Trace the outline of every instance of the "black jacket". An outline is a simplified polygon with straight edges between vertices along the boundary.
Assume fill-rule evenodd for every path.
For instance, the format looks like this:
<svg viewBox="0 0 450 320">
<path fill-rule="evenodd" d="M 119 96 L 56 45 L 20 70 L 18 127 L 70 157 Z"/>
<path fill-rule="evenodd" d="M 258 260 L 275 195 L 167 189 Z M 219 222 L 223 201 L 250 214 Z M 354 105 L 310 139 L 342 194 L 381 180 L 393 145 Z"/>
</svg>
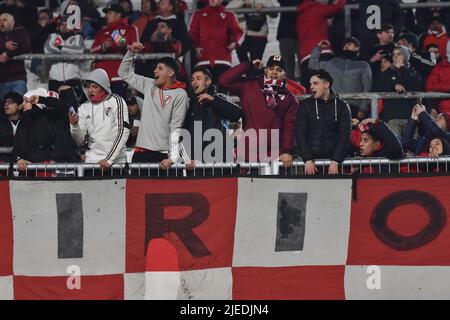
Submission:
<svg viewBox="0 0 450 320">
<path fill-rule="evenodd" d="M 341 163 L 344 159 L 350 142 L 351 128 L 351 112 L 347 103 L 341 100 L 334 92 L 329 101 L 317 100 L 311 97 L 301 102 L 298 112 L 296 127 L 296 138 L 298 147 L 298 151 L 303 161 L 307 161 L 317 159 L 330 159 Z"/>
<path fill-rule="evenodd" d="M 404 149 L 411 152 L 415 155 L 418 155 L 423 152 L 427 150 L 429 141 L 433 138 L 441 138 L 443 142 L 450 142 L 450 133 L 445 131 L 438 127 L 429 114 L 423 111 L 419 116 L 419 121 L 409 119 L 405 132 L 402 138 L 402 143 Z M 419 134 L 415 139 L 415 133 L 418 128 L 420 124 Z"/>
<path fill-rule="evenodd" d="M 16 134 L 14 135 L 13 131 L 13 127 L 11 122 L 5 115 L 0 118 L 0 147 L 12 147 L 13 149 L 11 153 L 0 153 L 0 162 L 15 162 L 18 154 L 28 149 L 28 136 L 27 127 L 25 121 L 19 120 L 17 125 Z"/>
<path fill-rule="evenodd" d="M 395 92 L 395 87 L 398 83 L 405 88 L 407 92 L 422 91 L 423 89 L 423 82 L 421 77 L 415 69 L 410 67 L 403 67 L 398 69 L 389 69 L 379 74 L 374 77 L 373 88 L 373 92 Z M 386 99 L 383 103 L 383 110 L 381 114 L 384 121 L 388 122 L 389 120 L 396 119 L 407 119 L 411 116 L 412 109 L 416 102 L 415 100 L 407 99 Z"/>
<path fill-rule="evenodd" d="M 190 96 L 190 105 L 185 119 L 184 128 L 189 131 L 191 138 L 190 151 L 191 158 L 197 160 L 194 154 L 194 140 L 201 141 L 203 139 L 196 136 L 197 132 L 194 130 L 195 122 L 201 121 L 201 132 L 202 136 L 209 129 L 217 129 L 221 131 L 223 135 L 224 149 L 223 159 L 217 159 L 216 162 L 225 162 L 225 139 L 227 138 L 226 131 L 229 127 L 229 122 L 237 122 L 242 116 L 242 110 L 238 105 L 230 101 L 227 95 L 216 93 L 214 87 L 209 87 L 211 88 L 209 93 L 214 97 L 213 101 L 200 104 L 195 96 L 191 91 Z M 202 151 L 211 143 L 207 141 L 202 144 Z"/>
<path fill-rule="evenodd" d="M 416 52 L 412 53 L 409 61 L 411 65 L 414 69 L 418 71 L 425 84 L 426 80 L 436 64 L 433 63 L 429 57 L 430 55 L 429 53 L 425 54 L 420 54 Z"/>
<path fill-rule="evenodd" d="M 30 110 L 24 112 L 22 121 L 26 122 L 28 135 L 27 149 L 22 151 L 17 155 L 21 158 L 35 163 L 50 160 L 54 160 L 58 162 L 72 162 L 78 160 L 75 150 L 76 146 L 71 137 L 68 119 L 69 106 L 61 100 L 50 97 L 40 97 L 38 102 L 46 107 L 42 109 L 36 105 Z"/>
</svg>

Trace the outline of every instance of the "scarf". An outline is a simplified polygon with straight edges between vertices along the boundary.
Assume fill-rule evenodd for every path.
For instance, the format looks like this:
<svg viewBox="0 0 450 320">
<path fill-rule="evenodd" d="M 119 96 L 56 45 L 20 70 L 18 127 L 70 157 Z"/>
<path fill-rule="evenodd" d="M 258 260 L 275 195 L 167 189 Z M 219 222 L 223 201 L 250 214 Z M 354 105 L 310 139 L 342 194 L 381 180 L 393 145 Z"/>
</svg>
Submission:
<svg viewBox="0 0 450 320">
<path fill-rule="evenodd" d="M 263 89 L 261 89 L 266 99 L 266 106 L 271 109 L 275 109 L 277 105 L 277 98 L 281 99 L 282 100 L 284 99 L 285 95 L 281 95 L 280 96 L 279 91 L 283 89 L 286 89 L 286 81 L 281 79 L 277 80 L 271 79 L 264 77 L 264 85 Z"/>
<path fill-rule="evenodd" d="M 106 91 L 102 91 L 102 92 L 98 94 L 92 98 L 90 99 L 91 103 L 95 103 L 95 104 L 99 103 L 105 99 L 108 94 L 108 92 Z"/>
</svg>

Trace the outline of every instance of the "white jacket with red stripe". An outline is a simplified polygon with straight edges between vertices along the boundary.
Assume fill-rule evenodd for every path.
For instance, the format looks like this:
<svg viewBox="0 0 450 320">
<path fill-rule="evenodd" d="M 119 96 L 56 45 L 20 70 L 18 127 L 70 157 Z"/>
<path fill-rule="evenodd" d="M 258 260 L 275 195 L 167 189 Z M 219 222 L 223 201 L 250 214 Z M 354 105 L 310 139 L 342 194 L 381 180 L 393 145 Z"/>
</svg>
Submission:
<svg viewBox="0 0 450 320">
<path fill-rule="evenodd" d="M 189 30 L 189 34 L 192 40 L 194 48 L 202 48 L 202 53 L 197 65 L 209 65 L 220 64 L 231 65 L 231 52 L 227 47 L 233 42 L 240 44 L 243 42 L 243 37 L 244 33 L 239 24 L 235 14 L 225 10 L 223 6 L 214 8 L 208 6 L 196 12 L 193 16 Z"/>
</svg>

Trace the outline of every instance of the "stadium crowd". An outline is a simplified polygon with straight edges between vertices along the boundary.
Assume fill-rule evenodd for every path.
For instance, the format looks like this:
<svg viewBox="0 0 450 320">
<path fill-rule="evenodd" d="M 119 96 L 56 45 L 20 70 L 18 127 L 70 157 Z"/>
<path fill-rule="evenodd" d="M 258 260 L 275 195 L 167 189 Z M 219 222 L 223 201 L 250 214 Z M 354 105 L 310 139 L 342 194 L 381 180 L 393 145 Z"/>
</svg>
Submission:
<svg viewBox="0 0 450 320">
<path fill-rule="evenodd" d="M 168 169 L 176 163 L 185 163 L 190 171 L 203 159 L 186 151 L 186 144 L 193 145 L 196 135 L 205 136 L 209 128 L 219 130 L 224 141 L 231 137 L 234 143 L 253 130 L 259 143 L 254 151 L 248 146 L 242 155 L 235 151 L 233 161 L 271 161 L 279 159 L 285 167 L 291 167 L 295 158 L 305 161 L 304 173 L 310 175 L 318 173 L 339 174 L 344 159 L 355 157 L 382 157 L 397 159 L 414 156 L 436 158 L 450 154 L 450 99 L 399 99 L 380 101 L 377 120 L 370 118 L 371 110 L 367 101 L 343 101 L 339 93 L 393 92 L 399 94 L 424 91 L 450 93 L 450 40 L 447 30 L 450 20 L 450 8 L 402 10 L 398 1 L 294 0 L 199 0 L 188 26 L 183 15 L 189 8 L 184 0 L 142 0 L 140 8 L 134 8 L 131 0 L 113 0 L 100 7 L 94 0 L 50 1 L 50 7 L 38 10 L 33 0 L 0 0 L 0 100 L 3 110 L 0 119 L 0 161 L 16 164 L 24 171 L 30 163 L 98 163 L 103 170 L 127 161 L 126 147 L 133 149 L 132 163 L 160 163 L 161 169 Z M 61 54 L 124 54 L 123 60 L 98 59 L 91 64 L 89 75 L 83 76 L 79 61 L 51 61 L 34 59 L 29 63 L 13 58 L 28 53 Z M 262 12 L 261 8 L 297 6 L 297 12 L 280 13 L 277 31 L 279 53 L 262 62 L 269 35 L 268 21 L 279 14 Z M 376 4 L 381 8 L 381 22 L 379 28 L 369 31 L 365 7 Z M 352 36 L 345 38 L 344 5 L 358 2 L 360 9 L 352 11 Z M 46 87 L 28 90 L 28 78 L 31 72 L 45 79 Z M 80 6 L 82 23 L 79 28 L 72 28 L 71 5 Z M 139 53 L 162 53 L 168 56 L 152 60 L 135 59 Z M 215 149 L 212 160 L 219 163 L 230 161 L 225 152 Z M 317 159 L 331 159 L 331 164 L 325 170 L 314 165 Z M 253 8 L 255 12 L 237 15 L 228 9 Z M 370 173 L 388 170 L 383 167 L 361 169 Z M 182 129 L 190 133 L 192 141 L 182 140 Z M 261 142 L 265 143 L 267 157 L 260 157 Z M 233 50 L 237 55 L 240 64 L 232 65 Z M 270 142 L 277 138 L 278 149 L 272 151 Z M 187 57 L 194 69 L 187 70 L 184 63 Z M 210 148 L 208 141 L 201 141 L 203 151 Z M 239 96 L 239 104 L 230 96 Z"/>
</svg>

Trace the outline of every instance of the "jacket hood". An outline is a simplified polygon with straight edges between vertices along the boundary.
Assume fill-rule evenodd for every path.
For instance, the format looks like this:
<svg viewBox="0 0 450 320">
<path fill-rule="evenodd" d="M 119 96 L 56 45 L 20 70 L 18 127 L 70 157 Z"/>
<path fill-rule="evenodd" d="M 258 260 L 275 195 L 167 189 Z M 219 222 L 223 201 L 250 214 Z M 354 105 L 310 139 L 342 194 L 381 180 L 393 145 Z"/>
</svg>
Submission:
<svg viewBox="0 0 450 320">
<path fill-rule="evenodd" d="M 170 90 L 182 88 L 180 89 L 186 89 L 187 87 L 185 83 L 175 80 L 176 81 L 169 86 L 164 89 L 165 90 Z"/>
<path fill-rule="evenodd" d="M 334 90 L 335 89 L 330 89 L 330 97 L 328 101 L 329 102 L 334 101 L 334 112 L 335 120 L 337 123 L 338 119 L 338 114 L 337 105 L 339 96 L 338 95 Z M 318 107 L 318 101 L 325 101 L 322 99 L 314 99 L 314 97 L 312 97 L 315 103 L 316 118 L 319 120 L 320 118 Z"/>
<path fill-rule="evenodd" d="M 110 96 L 112 93 L 110 86 L 110 83 L 109 78 L 105 70 L 103 69 L 96 69 L 89 73 L 89 74 L 83 82 L 83 91 L 88 100 L 90 101 L 88 93 L 86 87 L 85 89 L 85 84 L 88 82 L 94 82 L 101 86 Z"/>
</svg>

